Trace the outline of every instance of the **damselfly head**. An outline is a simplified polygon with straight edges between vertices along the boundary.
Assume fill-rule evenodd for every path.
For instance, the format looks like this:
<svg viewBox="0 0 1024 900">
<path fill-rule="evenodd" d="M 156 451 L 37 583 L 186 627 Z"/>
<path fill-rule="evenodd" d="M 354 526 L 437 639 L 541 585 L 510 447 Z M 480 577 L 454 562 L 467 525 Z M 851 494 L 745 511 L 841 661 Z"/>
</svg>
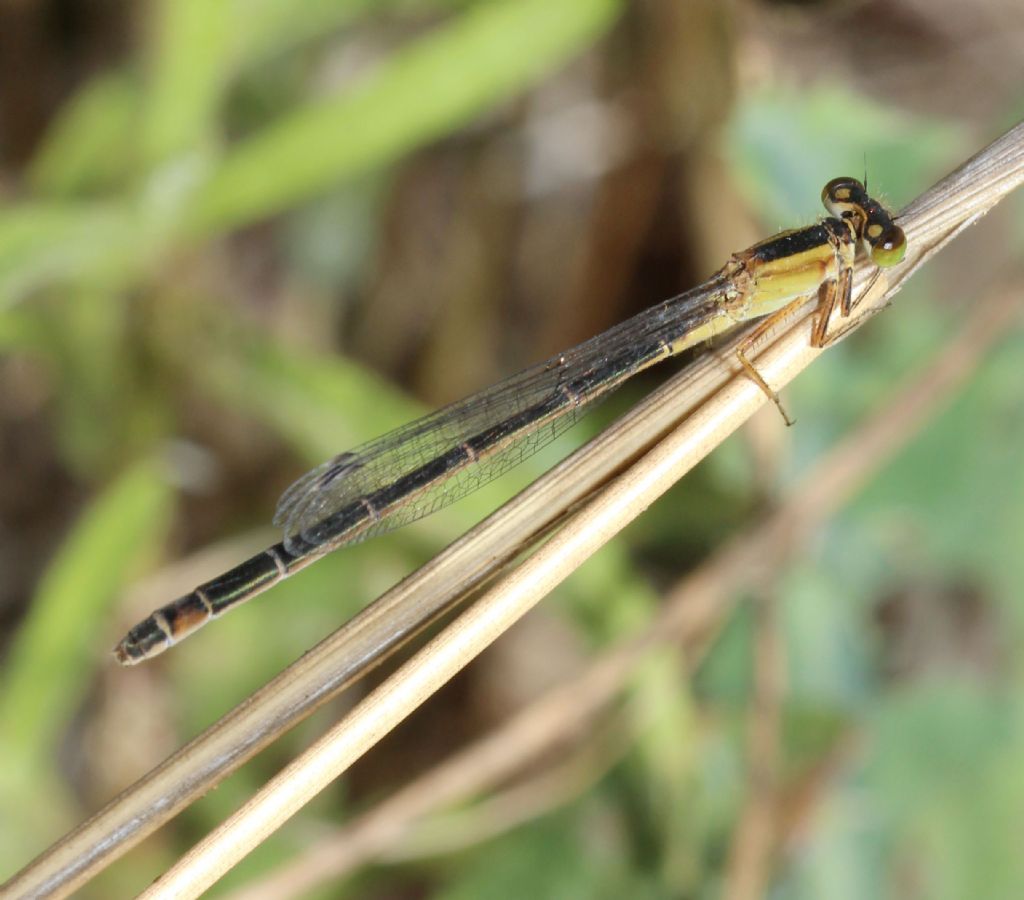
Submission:
<svg viewBox="0 0 1024 900">
<path fill-rule="evenodd" d="M 903 260 L 906 252 L 906 238 L 902 229 L 896 225 L 888 211 L 868 194 L 864 185 L 857 179 L 850 177 L 841 177 L 832 180 L 823 188 L 822 201 L 827 210 L 834 216 L 846 222 L 857 237 L 863 240 L 873 263 L 882 268 L 894 266 Z"/>
<path fill-rule="evenodd" d="M 873 263 L 880 268 L 887 268 L 898 264 L 904 259 L 907 246 L 905 233 L 894 221 L 892 215 L 877 201 L 867 195 L 863 202 L 865 220 L 861 236 Z"/>
</svg>

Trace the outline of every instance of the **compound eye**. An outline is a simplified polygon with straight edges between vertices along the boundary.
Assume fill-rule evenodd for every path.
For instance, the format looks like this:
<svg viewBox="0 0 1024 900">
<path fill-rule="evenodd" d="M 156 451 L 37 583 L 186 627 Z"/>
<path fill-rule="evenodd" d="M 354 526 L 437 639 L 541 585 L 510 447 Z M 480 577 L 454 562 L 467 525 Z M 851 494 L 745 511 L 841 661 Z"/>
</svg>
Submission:
<svg viewBox="0 0 1024 900">
<path fill-rule="evenodd" d="M 859 203 L 865 198 L 866 191 L 862 183 L 854 178 L 845 176 L 833 179 L 826 184 L 822 192 L 822 202 L 826 207 L 831 209 L 833 205 L 840 205 L 850 203 Z"/>
<path fill-rule="evenodd" d="M 906 252 L 907 244 L 905 233 L 899 226 L 893 225 L 888 228 L 880 231 L 876 236 L 866 235 L 871 247 L 870 255 L 873 263 L 880 268 L 895 266 L 903 260 Z"/>
<path fill-rule="evenodd" d="M 863 186 L 858 180 L 848 177 L 841 177 L 832 180 L 825 185 L 822 192 L 822 203 L 831 215 L 848 222 L 852 221 L 854 230 L 859 234 L 862 225 L 866 220 L 866 214 L 864 205 L 869 199 Z"/>
</svg>

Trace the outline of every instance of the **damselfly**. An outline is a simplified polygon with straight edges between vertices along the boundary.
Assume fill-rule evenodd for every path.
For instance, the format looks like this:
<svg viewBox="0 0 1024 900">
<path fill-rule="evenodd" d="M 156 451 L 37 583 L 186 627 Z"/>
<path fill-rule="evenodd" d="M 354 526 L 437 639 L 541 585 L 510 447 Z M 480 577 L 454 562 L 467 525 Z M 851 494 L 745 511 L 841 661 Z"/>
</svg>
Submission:
<svg viewBox="0 0 1024 900">
<path fill-rule="evenodd" d="M 852 280 L 857 247 L 862 244 L 874 266 L 885 268 L 901 262 L 907 247 L 903 231 L 856 178 L 836 178 L 824 187 L 821 198 L 831 216 L 809 227 L 785 231 L 732 256 L 725 266 L 705 283 L 657 305 L 587 341 L 494 386 L 339 455 L 302 476 L 282 495 L 273 521 L 284 530 L 284 540 L 158 610 L 132 628 L 113 651 L 120 664 L 134 664 L 158 654 L 225 611 L 263 591 L 334 549 L 402 526 L 454 502 L 523 460 L 570 427 L 588 407 L 639 371 L 752 320 L 763 319 L 736 351 L 740 366 L 782 410 L 778 398 L 746 356 L 769 327 L 818 295 L 811 341 L 818 348 L 833 342 L 843 331 L 830 333 L 827 328 L 837 305 L 843 318 L 853 313 Z"/>
</svg>

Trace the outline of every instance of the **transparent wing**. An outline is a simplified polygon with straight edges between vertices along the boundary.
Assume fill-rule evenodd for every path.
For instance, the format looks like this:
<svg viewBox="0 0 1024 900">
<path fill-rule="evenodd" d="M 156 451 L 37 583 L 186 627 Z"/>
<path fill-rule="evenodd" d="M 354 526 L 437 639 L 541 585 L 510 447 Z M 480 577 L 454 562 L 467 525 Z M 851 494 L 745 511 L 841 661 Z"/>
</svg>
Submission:
<svg viewBox="0 0 1024 900">
<path fill-rule="evenodd" d="M 633 374 L 666 355 L 666 346 L 717 311 L 718 285 L 714 279 L 705 285 L 666 301 L 565 352 L 459 402 L 450 405 L 337 456 L 306 473 L 283 493 L 273 521 L 283 529 L 286 549 L 298 555 L 329 540 L 340 546 L 400 527 L 460 499 L 526 459 L 568 429 L 592 404 Z M 346 535 L 336 519 L 361 503 L 374 510 L 373 521 Z M 467 463 L 445 467 L 436 463 L 460 451 Z M 401 495 L 404 483 L 416 488 Z M 469 445 L 473 451 L 458 450 Z"/>
</svg>

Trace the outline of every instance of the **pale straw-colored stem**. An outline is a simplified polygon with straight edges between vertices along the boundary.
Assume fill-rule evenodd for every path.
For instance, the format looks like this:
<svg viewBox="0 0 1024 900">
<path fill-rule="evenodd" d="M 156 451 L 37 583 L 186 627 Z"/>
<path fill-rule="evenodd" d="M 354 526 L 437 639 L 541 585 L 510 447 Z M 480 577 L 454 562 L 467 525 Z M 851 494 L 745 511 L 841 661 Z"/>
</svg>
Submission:
<svg viewBox="0 0 1024 900">
<path fill-rule="evenodd" d="M 308 846 L 294 858 L 230 896 L 230 900 L 279 900 L 302 896 L 328 880 L 337 879 L 372 860 L 393 859 L 413 834 L 420 835 L 429 815 L 485 791 L 546 759 L 581 733 L 592 730 L 592 720 L 625 688 L 639 663 L 663 646 L 681 646 L 688 664 L 696 666 L 706 643 L 731 612 L 739 594 L 752 585 L 771 583 L 810 537 L 948 403 L 995 345 L 1020 320 L 1022 283 L 1017 279 L 1000 283 L 981 301 L 973 305 L 955 340 L 941 349 L 927 366 L 896 391 L 887 403 L 811 466 L 773 512 L 760 522 L 732 539 L 669 590 L 655 617 L 637 634 L 625 635 L 597 655 L 581 673 L 556 686 L 486 734 L 358 816 Z M 554 803 L 565 794 L 549 786 Z"/>
</svg>

